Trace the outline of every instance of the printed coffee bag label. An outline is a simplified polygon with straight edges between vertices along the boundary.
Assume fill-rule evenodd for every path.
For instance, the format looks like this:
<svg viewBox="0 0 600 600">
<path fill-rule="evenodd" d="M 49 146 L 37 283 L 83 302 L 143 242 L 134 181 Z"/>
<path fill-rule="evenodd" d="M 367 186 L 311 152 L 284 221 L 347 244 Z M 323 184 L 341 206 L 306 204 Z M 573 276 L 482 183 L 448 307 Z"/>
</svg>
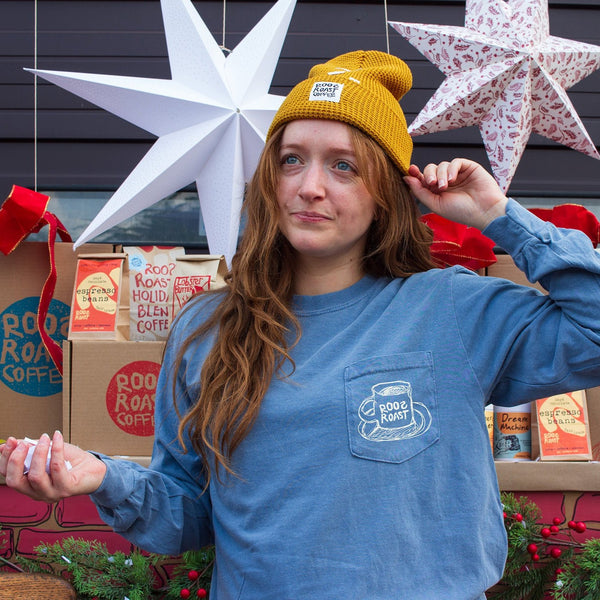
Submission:
<svg viewBox="0 0 600 600">
<path fill-rule="evenodd" d="M 485 413 L 484 411 L 486 425 L 488 432 L 492 453 L 494 450 L 494 406 L 491 404 L 485 406 Z"/>
<path fill-rule="evenodd" d="M 62 392 L 62 378 L 46 349 L 41 339 L 37 324 L 37 316 L 39 297 L 32 296 L 21 299 L 8 306 L 0 315 L 0 325 L 2 337 L 2 345 L 0 355 L 0 381 L 14 392 L 33 397 L 46 397 Z M 46 330 L 52 339 L 60 344 L 67 337 L 69 321 L 69 305 L 52 298 L 45 323 Z"/>
<path fill-rule="evenodd" d="M 116 333 L 123 258 L 89 259 L 79 258 L 77 267 L 69 333 L 69 337 L 114 337 Z"/>
<path fill-rule="evenodd" d="M 531 421 L 530 404 L 512 407 L 495 407 L 494 416 L 494 459 L 499 460 L 531 460 Z"/>
<path fill-rule="evenodd" d="M 128 254 L 130 293 L 129 301 L 130 329 L 129 339 L 139 341 L 157 341 L 166 339 L 172 319 L 172 310 L 170 296 L 171 281 L 176 265 L 176 258 L 185 255 L 184 247 L 168 247 L 149 246 L 145 247 L 125 247 L 124 251 Z"/>
<path fill-rule="evenodd" d="M 173 319 L 191 297 L 195 294 L 217 289 L 224 286 L 224 278 L 226 267 L 224 257 L 219 255 L 188 255 L 177 259 L 171 290 L 172 307 Z"/>
<path fill-rule="evenodd" d="M 536 403 L 538 414 L 541 459 L 591 459 L 591 444 L 587 416 L 585 392 L 581 390 L 568 393 L 561 394 L 538 400 Z"/>
</svg>

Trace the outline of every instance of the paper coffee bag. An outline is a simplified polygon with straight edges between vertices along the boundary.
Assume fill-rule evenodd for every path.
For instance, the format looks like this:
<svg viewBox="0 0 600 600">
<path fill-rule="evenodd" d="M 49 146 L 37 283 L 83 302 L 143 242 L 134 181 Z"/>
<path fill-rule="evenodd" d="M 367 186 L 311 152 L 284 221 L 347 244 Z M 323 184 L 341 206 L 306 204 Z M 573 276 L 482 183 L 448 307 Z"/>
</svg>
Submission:
<svg viewBox="0 0 600 600">
<path fill-rule="evenodd" d="M 195 294 L 224 287 L 224 277 L 227 271 L 226 261 L 222 255 L 187 255 L 176 259 L 176 265 L 171 288 L 172 313 L 174 318 L 187 301 Z"/>
<path fill-rule="evenodd" d="M 172 311 L 172 302 L 170 296 L 171 282 L 176 266 L 176 258 L 185 256 L 185 249 L 180 247 L 144 246 L 142 247 L 125 247 L 124 251 L 128 254 L 129 274 L 129 339 L 136 341 L 160 341 L 166 339 L 173 316 Z"/>
</svg>

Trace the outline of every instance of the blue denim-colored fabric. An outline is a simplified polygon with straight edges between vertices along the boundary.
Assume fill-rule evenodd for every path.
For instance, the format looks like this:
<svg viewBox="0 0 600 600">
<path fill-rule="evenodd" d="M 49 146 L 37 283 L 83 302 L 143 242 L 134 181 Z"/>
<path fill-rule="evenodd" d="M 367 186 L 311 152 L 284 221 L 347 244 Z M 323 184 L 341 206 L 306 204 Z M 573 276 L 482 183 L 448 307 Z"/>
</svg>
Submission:
<svg viewBox="0 0 600 600">
<path fill-rule="evenodd" d="M 484 232 L 510 253 L 530 278 L 540 279 L 550 292 L 548 296 L 503 280 L 479 276 L 461 268 L 435 270 L 396 280 L 365 278 L 347 290 L 320 296 L 294 298 L 294 308 L 302 326 L 302 337 L 292 353 L 296 370 L 287 378 L 273 379 L 254 427 L 233 456 L 233 468 L 239 477 L 213 478 L 205 494 L 197 456 L 192 452 L 182 453 L 176 438 L 178 418 L 173 407 L 168 368 L 183 339 L 210 307 L 201 299 L 180 313 L 168 346 L 156 401 L 156 439 L 151 469 L 106 458 L 108 471 L 101 488 L 92 496 L 103 519 L 130 540 L 149 550 L 172 554 L 214 542 L 217 553 L 211 600 L 291 600 L 301 597 L 334 600 L 351 597 L 373 600 L 478 600 L 501 577 L 506 553 L 506 540 L 496 476 L 483 414 L 486 403 L 518 404 L 551 394 L 600 385 L 600 257 L 582 233 L 556 230 L 511 201 L 506 216 L 496 220 Z M 191 345 L 177 380 L 180 410 L 193 403 L 208 342 Z"/>
</svg>

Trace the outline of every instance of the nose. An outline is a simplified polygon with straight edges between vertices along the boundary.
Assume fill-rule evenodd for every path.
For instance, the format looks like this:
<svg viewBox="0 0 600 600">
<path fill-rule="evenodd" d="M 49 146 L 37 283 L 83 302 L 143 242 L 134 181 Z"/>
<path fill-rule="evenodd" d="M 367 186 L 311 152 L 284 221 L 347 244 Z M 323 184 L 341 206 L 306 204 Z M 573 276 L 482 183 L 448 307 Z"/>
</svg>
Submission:
<svg viewBox="0 0 600 600">
<path fill-rule="evenodd" d="M 310 162 L 303 171 L 298 193 L 301 198 L 306 201 L 313 201 L 321 199 L 325 196 L 325 175 L 324 170 L 318 162 Z"/>
</svg>

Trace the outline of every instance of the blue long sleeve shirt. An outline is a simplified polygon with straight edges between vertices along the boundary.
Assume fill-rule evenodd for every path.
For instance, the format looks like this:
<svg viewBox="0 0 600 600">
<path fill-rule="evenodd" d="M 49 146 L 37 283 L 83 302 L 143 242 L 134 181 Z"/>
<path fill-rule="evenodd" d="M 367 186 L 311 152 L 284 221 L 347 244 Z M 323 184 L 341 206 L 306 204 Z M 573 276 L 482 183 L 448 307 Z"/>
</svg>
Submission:
<svg viewBox="0 0 600 600">
<path fill-rule="evenodd" d="M 273 378 L 252 430 L 232 456 L 236 476 L 213 477 L 205 493 L 198 455 L 182 452 L 176 438 L 178 419 L 173 404 L 168 368 L 185 337 L 211 308 L 201 297 L 179 314 L 168 344 L 156 399 L 156 436 L 151 468 L 106 458 L 107 474 L 99 490 L 92 495 L 105 522 L 145 550 L 176 554 L 214 542 L 217 555 L 211 590 L 211 600 L 268 600 L 364 598 L 371 600 L 478 600 L 502 575 L 507 545 L 497 482 L 483 410 L 487 403 L 512 405 L 561 392 L 600 385 L 600 258 L 584 233 L 555 229 L 510 200 L 506 216 L 497 219 L 483 232 L 509 253 L 531 281 L 540 281 L 549 295 L 499 279 L 480 277 L 460 267 L 423 272 L 400 280 L 365 277 L 350 288 L 331 294 L 295 297 L 293 307 L 302 327 L 302 337 L 291 353 L 297 367 L 288 379 Z M 209 349 L 210 339 L 190 345 L 177 379 L 180 410 L 186 410 L 198 395 L 201 365 Z"/>
</svg>

